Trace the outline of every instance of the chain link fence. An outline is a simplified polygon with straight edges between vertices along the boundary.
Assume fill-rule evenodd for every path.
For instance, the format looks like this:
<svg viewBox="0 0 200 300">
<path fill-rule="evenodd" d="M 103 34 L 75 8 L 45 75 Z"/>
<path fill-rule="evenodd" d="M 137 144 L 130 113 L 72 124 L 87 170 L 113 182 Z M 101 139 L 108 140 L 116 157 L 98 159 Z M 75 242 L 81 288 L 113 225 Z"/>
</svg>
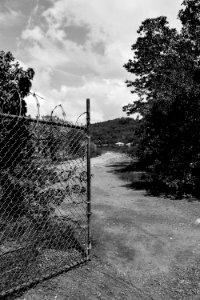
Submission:
<svg viewBox="0 0 200 300">
<path fill-rule="evenodd" d="M 68 123 L 26 118 L 15 116 L 0 114 L 0 270 L 0 296 L 2 296 L 61 272 L 88 260 L 89 256 L 89 227 L 90 205 L 89 201 L 90 195 L 90 171 L 88 147 L 89 139 L 87 126 L 79 126 Z"/>
</svg>

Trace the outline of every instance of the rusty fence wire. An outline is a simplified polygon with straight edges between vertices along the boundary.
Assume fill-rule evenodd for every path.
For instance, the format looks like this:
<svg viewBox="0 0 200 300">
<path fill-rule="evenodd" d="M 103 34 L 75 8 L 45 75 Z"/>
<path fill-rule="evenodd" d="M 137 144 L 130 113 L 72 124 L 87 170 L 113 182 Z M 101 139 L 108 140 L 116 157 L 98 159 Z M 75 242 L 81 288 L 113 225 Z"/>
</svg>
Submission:
<svg viewBox="0 0 200 300">
<path fill-rule="evenodd" d="M 61 272 L 88 260 L 89 238 L 89 213 L 88 196 L 90 192 L 88 188 L 89 177 L 88 166 L 88 133 L 87 126 L 73 125 L 67 122 L 57 122 L 50 120 L 31 119 L 15 116 L 0 114 L 0 271 L 0 296 L 2 296 Z"/>
</svg>

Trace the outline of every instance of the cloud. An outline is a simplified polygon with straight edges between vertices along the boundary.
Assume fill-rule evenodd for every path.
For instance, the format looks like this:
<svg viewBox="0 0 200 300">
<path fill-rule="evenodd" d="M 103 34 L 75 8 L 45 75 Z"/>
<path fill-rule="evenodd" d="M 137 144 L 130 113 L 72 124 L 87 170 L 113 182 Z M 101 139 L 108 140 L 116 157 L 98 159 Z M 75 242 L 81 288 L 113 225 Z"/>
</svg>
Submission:
<svg viewBox="0 0 200 300">
<path fill-rule="evenodd" d="M 21 18 L 23 17 L 21 13 L 18 11 L 17 11 L 10 9 L 6 8 L 8 9 L 2 9 L 4 10 L 0 12 L 0 25 L 2 26 L 6 26 L 7 28 L 7 26 L 11 27 L 17 25 L 21 22 Z"/>
<path fill-rule="evenodd" d="M 25 63 L 35 69 L 36 74 L 33 86 L 34 90 L 40 92 L 47 100 L 41 104 L 41 113 L 49 113 L 55 105 L 62 103 L 69 118 L 74 118 L 85 110 L 85 99 L 89 97 L 92 99 L 93 115 L 93 121 L 110 119 L 122 115 L 122 106 L 130 102 L 134 99 L 123 82 L 130 76 L 124 69 L 123 64 L 132 57 L 131 46 L 137 38 L 137 30 L 142 21 L 146 18 L 167 15 L 171 22 L 172 26 L 179 26 L 176 16 L 180 7 L 182 0 L 177 0 L 175 4 L 173 0 L 142 0 L 138 1 L 128 0 L 124 1 L 118 0 L 58 0 L 56 1 L 48 1 L 48 6 L 39 6 L 39 0 L 21 35 L 21 41 L 19 52 Z M 63 73 L 63 79 L 60 78 Z"/>
<path fill-rule="evenodd" d="M 33 27 L 35 28 L 29 29 L 28 28 L 22 32 L 22 39 L 29 39 L 33 41 L 41 41 L 43 37 L 43 33 L 40 27 L 38 26 Z"/>
<path fill-rule="evenodd" d="M 65 66 L 66 70 L 73 65 L 75 70 L 80 68 L 80 72 L 83 70 L 86 74 L 89 73 L 107 77 L 113 76 L 114 78 L 122 75 L 122 68 L 127 51 L 126 45 L 123 45 L 123 38 L 126 34 L 127 30 L 119 35 L 122 26 L 121 21 L 117 16 L 119 14 L 120 8 L 108 18 L 105 14 L 109 10 L 105 1 L 101 1 L 102 5 L 95 5 L 88 1 L 67 1 L 58 0 L 53 6 L 42 13 L 44 20 L 44 27 L 36 25 L 26 28 L 22 34 L 22 38 L 28 41 L 30 45 L 28 49 L 30 55 L 34 60 L 38 60 L 42 63 L 48 64 L 52 67 Z M 77 36 L 75 41 L 69 36 L 75 36 L 72 31 L 76 29 Z M 79 37 L 78 43 L 78 37 L 85 34 L 85 38 Z M 86 12 L 83 8 L 87 6 Z M 81 32 L 77 31 L 79 27 Z M 99 45 L 100 51 L 97 51 Z"/>
<path fill-rule="evenodd" d="M 39 99 L 40 105 L 40 115 L 49 114 L 56 105 L 62 104 L 67 116 L 67 120 L 75 121 L 79 115 L 85 111 L 85 102 L 87 98 L 91 98 L 92 122 L 102 121 L 107 119 L 111 119 L 116 117 L 125 116 L 125 115 L 122 111 L 122 106 L 126 104 L 131 101 L 132 97 L 124 84 L 119 80 L 109 80 L 102 79 L 98 80 L 91 80 L 87 82 L 82 86 L 76 87 L 63 85 L 58 89 L 52 89 L 44 93 L 46 94 L 38 94 L 46 99 L 44 100 Z M 35 115 L 37 114 L 37 109 L 35 100 L 30 101 L 30 97 L 29 99 L 28 107 L 29 109 L 28 113 Z M 61 116 L 61 112 L 57 111 L 56 113 Z"/>
</svg>

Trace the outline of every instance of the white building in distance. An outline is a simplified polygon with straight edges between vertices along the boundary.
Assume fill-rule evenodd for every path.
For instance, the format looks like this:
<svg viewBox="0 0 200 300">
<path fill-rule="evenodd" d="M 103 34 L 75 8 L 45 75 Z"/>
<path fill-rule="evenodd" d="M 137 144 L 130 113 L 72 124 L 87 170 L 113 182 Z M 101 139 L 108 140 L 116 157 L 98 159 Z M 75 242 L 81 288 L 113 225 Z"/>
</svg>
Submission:
<svg viewBox="0 0 200 300">
<path fill-rule="evenodd" d="M 132 145 L 132 143 L 127 143 L 126 145 L 127 147 L 131 147 Z"/>
<path fill-rule="evenodd" d="M 125 145 L 125 144 L 121 142 L 117 142 L 116 144 L 115 142 L 115 145 L 120 147 Z"/>
</svg>

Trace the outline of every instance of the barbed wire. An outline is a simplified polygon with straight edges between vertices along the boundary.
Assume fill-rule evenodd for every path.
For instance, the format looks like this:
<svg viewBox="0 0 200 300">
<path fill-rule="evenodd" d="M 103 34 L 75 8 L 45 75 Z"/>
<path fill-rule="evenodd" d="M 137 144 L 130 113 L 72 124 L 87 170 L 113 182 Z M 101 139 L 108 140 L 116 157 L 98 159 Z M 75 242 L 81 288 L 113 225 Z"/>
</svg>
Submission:
<svg viewBox="0 0 200 300">
<path fill-rule="evenodd" d="M 74 122 L 70 121 L 66 121 L 66 117 L 67 115 L 62 104 L 61 103 L 54 106 L 50 113 L 50 117 L 53 118 L 54 116 L 57 117 L 57 115 L 55 115 L 55 111 L 60 108 L 62 114 L 62 118 L 58 117 L 58 121 L 61 121 L 63 118 L 63 122 L 65 123 L 72 124 L 76 126 L 79 126 L 78 122 L 81 117 L 87 113 L 85 112 L 81 113 L 76 119 Z M 41 108 L 40 99 L 45 100 L 47 100 L 46 99 L 34 91 L 32 89 L 28 94 L 28 96 L 32 96 L 35 101 L 36 107 L 36 114 L 34 114 L 34 116 L 36 120 L 40 120 L 43 116 L 44 117 L 48 116 L 48 112 L 46 115 L 42 116 L 41 113 Z M 16 115 L 22 116 L 22 101 L 26 101 L 25 102 L 27 106 L 29 105 L 27 100 L 26 99 L 27 95 L 24 100 L 21 95 L 20 92 L 17 87 L 13 87 L 11 91 L 9 91 L 9 95 L 6 102 L 5 103 L 7 103 L 7 106 L 9 106 L 9 102 L 14 96 L 15 93 L 17 93 L 19 100 L 19 111 L 15 113 L 18 114 Z M 3 102 L 1 113 L 5 112 L 4 111 L 4 99 L 2 102 Z M 52 121 L 56 121 L 55 117 Z M 11 107 L 13 105 L 11 104 L 10 104 Z"/>
<path fill-rule="evenodd" d="M 37 114 L 36 119 L 39 120 L 40 118 L 40 104 L 38 98 L 39 97 L 42 99 L 45 99 L 41 97 L 37 95 L 37 94 L 33 92 L 34 93 L 30 92 L 30 94 L 32 94 L 36 101 L 37 109 Z"/>
<path fill-rule="evenodd" d="M 66 121 L 65 116 L 66 118 L 66 114 L 63 108 L 62 104 L 58 104 L 60 105 L 56 105 L 51 112 L 51 117 L 53 117 L 53 114 L 56 109 L 60 107 L 61 108 L 64 121 Z"/>
<path fill-rule="evenodd" d="M 78 117 L 75 122 L 75 125 L 77 125 L 78 121 L 80 118 L 81 117 L 86 114 L 88 113 L 85 112 L 83 113 L 81 113 Z"/>
</svg>

